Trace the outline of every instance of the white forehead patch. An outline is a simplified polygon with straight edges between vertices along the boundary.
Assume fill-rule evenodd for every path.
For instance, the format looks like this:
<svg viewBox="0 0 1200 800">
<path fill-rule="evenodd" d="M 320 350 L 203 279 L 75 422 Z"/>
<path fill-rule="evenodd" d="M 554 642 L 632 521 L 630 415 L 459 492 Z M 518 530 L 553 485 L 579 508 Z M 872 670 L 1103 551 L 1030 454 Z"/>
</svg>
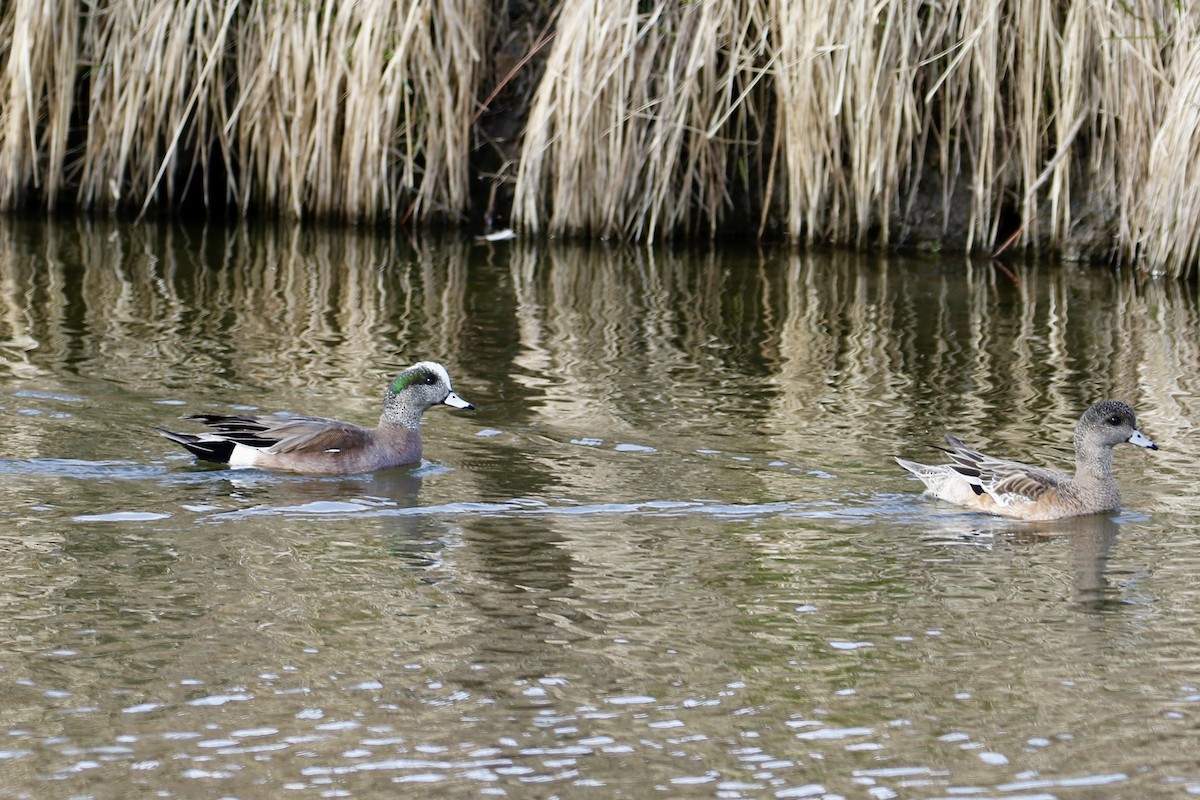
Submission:
<svg viewBox="0 0 1200 800">
<path fill-rule="evenodd" d="M 444 383 L 448 388 L 451 385 L 448 373 L 442 365 L 436 362 L 430 361 L 421 361 L 414 365 L 411 369 L 424 369 L 438 376 L 440 381 Z"/>
</svg>

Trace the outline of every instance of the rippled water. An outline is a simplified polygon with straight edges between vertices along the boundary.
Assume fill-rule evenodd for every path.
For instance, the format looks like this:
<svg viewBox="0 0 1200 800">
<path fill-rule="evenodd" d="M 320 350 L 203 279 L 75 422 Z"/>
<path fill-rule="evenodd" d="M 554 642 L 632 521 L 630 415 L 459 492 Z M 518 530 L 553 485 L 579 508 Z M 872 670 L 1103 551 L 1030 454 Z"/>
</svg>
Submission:
<svg viewBox="0 0 1200 800">
<path fill-rule="evenodd" d="M 1012 798 L 1176 797 L 1200 793 L 1200 670 L 1195 417 L 1200 334 L 1194 287 L 1148 283 L 1100 270 L 1024 268 L 1012 280 L 990 264 L 770 252 L 696 253 L 394 240 L 377 234 L 0 223 L 0 622 L 0 797 L 681 797 Z M 441 359 L 476 413 L 434 409 L 425 417 L 425 464 L 352 478 L 310 478 L 201 466 L 151 430 L 193 412 L 250 407 L 374 420 L 388 376 L 420 357 Z M 1126 508 L 1119 513 L 1046 526 L 969 515 L 925 498 L 890 456 L 923 457 L 946 429 L 1003 454 L 1064 466 L 1074 420 L 1091 401 L 1111 394 L 1131 401 L 1161 452 L 1117 449 Z"/>
</svg>

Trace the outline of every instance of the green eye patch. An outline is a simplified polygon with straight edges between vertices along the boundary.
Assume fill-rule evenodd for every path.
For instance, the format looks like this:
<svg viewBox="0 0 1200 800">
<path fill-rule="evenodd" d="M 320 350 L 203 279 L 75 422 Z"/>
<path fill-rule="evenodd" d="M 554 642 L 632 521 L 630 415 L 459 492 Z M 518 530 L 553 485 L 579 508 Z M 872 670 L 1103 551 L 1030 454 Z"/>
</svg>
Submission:
<svg viewBox="0 0 1200 800">
<path fill-rule="evenodd" d="M 417 369 L 415 370 L 407 370 L 398 375 L 391 386 L 391 390 L 395 393 L 399 393 L 409 386 L 415 383 L 424 383 L 431 384 L 435 383 L 437 379 L 435 375 L 426 369 Z"/>
</svg>

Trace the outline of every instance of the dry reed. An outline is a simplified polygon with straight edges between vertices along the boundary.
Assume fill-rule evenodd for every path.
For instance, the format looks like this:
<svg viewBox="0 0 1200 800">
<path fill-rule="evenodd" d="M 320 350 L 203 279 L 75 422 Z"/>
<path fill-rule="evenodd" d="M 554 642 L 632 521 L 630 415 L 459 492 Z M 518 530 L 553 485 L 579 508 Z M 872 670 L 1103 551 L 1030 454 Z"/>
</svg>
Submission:
<svg viewBox="0 0 1200 800">
<path fill-rule="evenodd" d="M 364 0 L 318 6 L 293 0 L 267 4 L 224 0 L 144 0 L 86 6 L 19 1 L 0 9 L 0 209 L 14 209 L 38 195 L 53 209 L 63 188 L 73 188 L 80 207 L 110 209 L 172 203 L 198 192 L 207 204 L 232 204 L 245 214 L 254 208 L 293 217 L 330 217 L 352 221 L 461 213 L 469 204 L 470 118 L 476 98 L 486 7 L 472 0 Z"/>
<path fill-rule="evenodd" d="M 1011 235 L 1018 247 L 1073 257 L 1125 258 L 1153 272 L 1187 275 L 1200 254 L 1200 197 L 1192 171 L 1197 148 L 1200 3 L 1159 0 L 1133 6 L 1119 0 L 956 0 L 940 5 L 884 0 L 819 3 L 814 0 L 641 0 L 526 3 L 554 11 L 554 37 L 534 81 L 523 141 L 509 149 L 516 166 L 498 177 L 511 182 L 514 223 L 531 232 L 647 240 L 769 229 L 803 241 L 888 246 L 945 240 L 986 251 Z M 85 4 L 16 0 L 0 7 L 0 210 L 40 204 L 102 209 L 168 207 L 187 197 L 249 213 L 355 221 L 460 218 L 471 210 L 472 154 L 478 103 L 501 79 L 487 73 L 488 49 L 511 33 L 482 0 L 363 0 L 314 6 L 300 1 L 180 0 Z"/>
<path fill-rule="evenodd" d="M 1073 257 L 1140 258 L 1143 268 L 1183 275 L 1200 254 L 1200 193 L 1189 193 L 1197 98 L 1189 34 L 1200 26 L 1200 6 L 1162 1 L 1132 7 L 1122 2 L 956 2 L 934 9 L 919 3 L 883 2 L 818 3 L 811 0 L 733 0 L 706 4 L 627 3 L 614 7 L 564 3 L 555 45 L 530 116 L 517 180 L 515 217 L 529 229 L 561 234 L 643 237 L 718 228 L 748 207 L 769 203 L 788 236 L 811 242 L 902 244 L 911 240 L 922 206 L 939 197 L 943 232 L 961 215 L 960 234 L 968 250 L 990 249 L 1012 231 L 1020 245 Z M 691 46 L 708 63 L 724 63 L 731 78 L 693 91 L 692 74 L 671 72 Z M 736 180 L 755 159 L 770 163 L 759 184 L 738 187 Z M 707 146 L 717 136 L 741 148 L 731 159 L 709 158 Z M 708 111 L 737 134 L 691 122 Z M 696 5 L 720 9 L 720 21 L 706 22 Z M 663 134 L 704 130 L 708 139 Z M 731 84 L 770 90 L 730 93 Z"/>
<path fill-rule="evenodd" d="M 514 216 L 534 231 L 650 239 L 679 232 L 713 236 L 730 199 L 731 164 L 746 163 L 763 126 L 753 102 L 766 60 L 767 32 L 762 8 L 746 0 L 716 0 L 699 3 L 659 2 L 643 13 L 637 0 L 614 3 L 588 0 L 562 5 L 555 39 L 531 108 L 515 191 Z"/>
<path fill-rule="evenodd" d="M 237 49 L 234 72 L 245 81 L 224 127 L 242 173 L 242 183 L 232 191 L 243 214 L 256 205 L 282 209 L 295 218 L 309 214 L 354 220 L 399 219 L 411 210 L 458 213 L 468 206 L 469 123 L 475 97 L 484 13 L 481 3 L 459 0 L 396 2 L 384 0 L 328 4 L 317 10 L 303 0 L 284 0 L 273 4 L 252 4 L 240 32 L 249 45 Z"/>
<path fill-rule="evenodd" d="M 219 56 L 226 45 L 237 0 L 211 4 L 160 3 L 153 0 L 133 0 L 84 16 L 82 40 L 83 63 L 87 68 L 87 118 L 78 189 L 78 202 L 85 208 L 117 208 L 129 203 L 149 204 L 158 192 L 167 204 L 180 195 L 178 180 L 194 175 L 207 176 L 208 146 L 219 124 L 223 100 L 221 88 L 226 79 Z"/>
<path fill-rule="evenodd" d="M 1135 197 L 1130 209 L 1132 244 L 1152 270 L 1177 275 L 1191 274 L 1200 255 L 1200 140 L 1196 133 L 1200 128 L 1200 42 L 1193 38 L 1180 44 L 1167 67 L 1172 90 L 1166 95 L 1161 122 L 1149 143 L 1144 180 L 1140 196 Z"/>
<path fill-rule="evenodd" d="M 0 9 L 0 132 L 0 211 L 18 205 L 32 189 L 41 195 L 48 207 L 53 208 L 63 187 L 67 136 L 74 100 L 73 84 L 77 67 L 78 14 L 74 4 L 66 2 L 40 2 L 36 0 L 17 0 Z"/>
</svg>

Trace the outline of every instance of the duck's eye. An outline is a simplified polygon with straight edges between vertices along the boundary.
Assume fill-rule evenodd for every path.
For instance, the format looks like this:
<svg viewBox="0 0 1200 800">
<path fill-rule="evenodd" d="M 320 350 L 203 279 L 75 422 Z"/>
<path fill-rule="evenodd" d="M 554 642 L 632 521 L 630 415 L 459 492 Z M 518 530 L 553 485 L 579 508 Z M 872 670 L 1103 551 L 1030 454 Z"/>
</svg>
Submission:
<svg viewBox="0 0 1200 800">
<path fill-rule="evenodd" d="M 426 385 L 436 385 L 438 381 L 436 376 L 432 374 L 427 374 L 423 382 Z"/>
<path fill-rule="evenodd" d="M 1107 424 L 1114 426 L 1118 426 L 1122 424 L 1122 420 L 1120 416 L 1116 414 L 1111 414 L 1113 415 L 1108 416 L 1106 420 Z"/>
</svg>

